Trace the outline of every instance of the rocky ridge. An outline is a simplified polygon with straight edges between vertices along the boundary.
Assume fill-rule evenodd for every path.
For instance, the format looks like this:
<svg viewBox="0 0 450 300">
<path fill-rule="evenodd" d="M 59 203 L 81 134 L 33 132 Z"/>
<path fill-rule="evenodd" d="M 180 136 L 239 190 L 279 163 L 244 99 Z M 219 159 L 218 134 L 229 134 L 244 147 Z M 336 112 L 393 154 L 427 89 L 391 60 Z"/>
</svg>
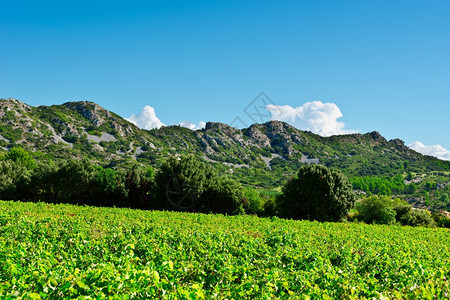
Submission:
<svg viewBox="0 0 450 300">
<path fill-rule="evenodd" d="M 148 131 L 140 129 L 128 121 L 92 102 L 70 102 L 59 105 L 33 107 L 14 99 L 0 99 L 0 147 L 5 151 L 14 146 L 20 146 L 32 151 L 42 159 L 66 159 L 70 157 L 86 157 L 102 165 L 127 166 L 136 161 L 142 164 L 156 166 L 169 156 L 190 153 L 206 159 L 220 170 L 231 170 L 248 173 L 250 168 L 254 173 L 269 174 L 277 170 L 278 174 L 290 174 L 303 163 L 320 163 L 340 168 L 350 175 L 364 175 L 388 173 L 394 168 L 402 168 L 407 164 L 419 170 L 424 167 L 435 170 L 450 168 L 450 164 L 428 156 L 424 156 L 406 147 L 402 141 L 398 139 L 388 141 L 376 131 L 364 134 L 352 134 L 326 137 L 322 137 L 309 132 L 299 130 L 284 122 L 272 121 L 262 124 L 254 124 L 247 128 L 240 130 L 222 123 L 208 122 L 204 129 L 195 131 L 177 126 L 170 126 Z"/>
</svg>

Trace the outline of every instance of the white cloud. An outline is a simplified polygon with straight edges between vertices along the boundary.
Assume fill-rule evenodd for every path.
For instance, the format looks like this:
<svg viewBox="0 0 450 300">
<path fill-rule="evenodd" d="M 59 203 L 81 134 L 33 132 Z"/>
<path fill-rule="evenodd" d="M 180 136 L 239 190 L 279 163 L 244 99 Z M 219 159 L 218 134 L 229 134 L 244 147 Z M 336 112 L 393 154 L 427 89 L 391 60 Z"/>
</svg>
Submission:
<svg viewBox="0 0 450 300">
<path fill-rule="evenodd" d="M 280 105 L 267 105 L 266 108 L 271 114 L 271 119 L 274 120 L 284 121 L 301 130 L 307 130 L 320 135 L 325 136 L 354 133 L 357 131 L 344 129 L 345 124 L 336 120 L 344 116 L 336 104 L 332 103 L 323 103 L 320 101 L 314 101 L 312 102 L 308 102 L 301 106 L 294 108 L 288 105 L 278 106 Z"/>
<path fill-rule="evenodd" d="M 198 125 L 196 125 L 193 123 L 187 121 L 183 121 L 178 124 L 180 126 L 188 128 L 192 130 L 195 130 L 204 129 L 206 125 L 206 122 L 202 121 L 199 122 Z"/>
<path fill-rule="evenodd" d="M 153 107 L 147 105 L 142 109 L 141 113 L 137 114 L 133 114 L 130 118 L 126 118 L 126 120 L 134 124 L 140 128 L 150 130 L 150 129 L 159 128 L 166 125 L 160 121 L 160 120 L 156 115 L 155 111 Z M 177 124 L 177 125 L 188 128 L 192 130 L 197 130 L 205 128 L 207 122 L 201 121 L 196 125 L 196 124 L 190 122 L 184 121 Z"/>
<path fill-rule="evenodd" d="M 422 143 L 418 141 L 417 141 L 407 146 L 410 148 L 424 155 L 428 155 L 436 157 L 443 160 L 447 160 L 450 161 L 450 151 L 444 148 L 440 145 L 439 144 L 431 146 L 427 146 Z"/>
<path fill-rule="evenodd" d="M 153 107 L 146 105 L 142 110 L 140 114 L 134 114 L 128 119 L 126 119 L 140 128 L 149 130 L 155 128 L 159 128 L 166 125 L 159 120 L 159 119 L 156 115 Z"/>
</svg>

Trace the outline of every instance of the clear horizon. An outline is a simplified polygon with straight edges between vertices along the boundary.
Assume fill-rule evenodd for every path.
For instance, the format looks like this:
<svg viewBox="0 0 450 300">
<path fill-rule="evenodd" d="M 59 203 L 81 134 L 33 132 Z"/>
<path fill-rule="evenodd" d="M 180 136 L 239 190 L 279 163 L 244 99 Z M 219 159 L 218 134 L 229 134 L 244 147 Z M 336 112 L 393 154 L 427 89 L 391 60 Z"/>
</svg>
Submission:
<svg viewBox="0 0 450 300">
<path fill-rule="evenodd" d="M 207 121 L 223 122 L 237 126 L 261 120 L 278 119 L 289 123 L 302 130 L 309 130 L 322 135 L 378 131 L 388 139 L 400 138 L 417 151 L 450 160 L 449 116 L 450 104 L 450 1 L 387 1 L 367 2 L 345 1 L 322 1 L 318 2 L 288 1 L 274 4 L 268 1 L 248 1 L 244 3 L 227 1 L 129 1 L 125 3 L 107 1 L 63 3 L 56 1 L 5 1 L 1 3 L 0 37 L 3 42 L 0 52 L 0 98 L 14 98 L 33 106 L 59 104 L 70 101 L 92 101 L 144 127 L 179 124 L 192 128 L 199 128 Z M 264 93 L 267 99 L 257 98 Z"/>
</svg>

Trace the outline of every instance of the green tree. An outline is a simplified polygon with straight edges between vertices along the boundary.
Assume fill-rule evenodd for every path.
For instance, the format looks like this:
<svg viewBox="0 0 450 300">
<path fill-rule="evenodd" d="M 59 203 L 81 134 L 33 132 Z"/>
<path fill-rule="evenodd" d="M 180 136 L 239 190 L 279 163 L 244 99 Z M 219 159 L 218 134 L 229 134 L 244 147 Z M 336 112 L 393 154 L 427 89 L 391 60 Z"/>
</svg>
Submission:
<svg viewBox="0 0 450 300">
<path fill-rule="evenodd" d="M 14 147 L 5 155 L 4 159 L 7 160 L 9 159 L 13 161 L 21 164 L 29 170 L 31 170 L 37 167 L 37 165 L 35 161 L 29 153 L 22 148 L 20 147 Z"/>
<path fill-rule="evenodd" d="M 411 209 L 410 211 L 403 216 L 399 221 L 403 224 L 401 225 L 416 226 L 423 226 L 432 227 L 436 225 L 436 224 L 431 214 L 428 210 L 424 209 Z"/>
<path fill-rule="evenodd" d="M 426 182 L 425 185 L 425 187 L 424 187 L 426 191 L 429 191 L 437 189 L 437 183 L 433 182 Z"/>
<path fill-rule="evenodd" d="M 20 147 L 15 147 L 0 157 L 0 199 L 23 200 L 26 188 L 28 185 L 33 172 L 37 165 L 35 161 L 27 151 Z"/>
<path fill-rule="evenodd" d="M 243 207 L 243 189 L 240 184 L 226 177 L 219 177 L 212 171 L 211 167 L 193 156 L 191 155 L 177 158 L 173 157 L 164 162 L 155 177 L 155 201 L 151 204 L 152 208 L 161 209 L 167 209 L 209 213 L 238 214 L 244 212 Z"/>
<path fill-rule="evenodd" d="M 125 174 L 125 179 L 124 179 L 127 198 L 125 205 L 135 208 L 151 208 L 151 192 L 153 188 L 153 175 L 154 173 L 151 167 L 147 168 L 143 168 L 136 164 Z"/>
<path fill-rule="evenodd" d="M 430 194 L 429 192 L 425 190 L 425 191 L 422 192 L 423 198 L 425 202 L 425 205 L 428 206 L 429 206 L 430 202 Z"/>
<path fill-rule="evenodd" d="M 412 172 L 408 172 L 407 177 L 406 175 L 406 180 L 411 181 L 413 179 L 413 175 Z"/>
<path fill-rule="evenodd" d="M 213 175 L 212 170 L 199 160 L 192 155 L 179 157 L 172 157 L 164 162 L 155 177 L 155 196 L 154 200 L 151 204 L 151 208 L 158 209 L 167 209 L 192 211 L 199 202 L 201 195 L 205 189 L 208 181 Z"/>
<path fill-rule="evenodd" d="M 403 192 L 405 188 L 404 180 L 402 175 L 398 174 L 393 177 L 392 177 L 390 181 L 391 183 L 391 188 L 395 193 L 399 194 Z"/>
<path fill-rule="evenodd" d="M 443 193 L 440 197 L 440 199 L 438 199 L 444 203 L 442 204 L 447 204 L 449 201 L 449 197 L 447 193 Z"/>
<path fill-rule="evenodd" d="M 21 191 L 28 183 L 30 179 L 30 175 L 28 170 L 23 164 L 19 162 L 15 162 L 11 160 L 0 161 L 0 199 L 5 200 L 22 200 Z"/>
<path fill-rule="evenodd" d="M 405 168 L 403 169 L 408 169 L 410 165 L 409 161 L 404 161 L 403 167 Z"/>
<path fill-rule="evenodd" d="M 234 215 L 244 213 L 243 202 L 244 195 L 240 184 L 233 180 L 225 177 L 214 177 L 216 178 L 211 178 L 201 196 L 201 199 L 196 211 L 217 213 Z"/>
<path fill-rule="evenodd" d="M 54 185 L 54 181 L 55 175 L 59 168 L 60 167 L 52 161 L 44 164 L 39 164 L 31 176 L 29 184 L 25 185 L 24 188 L 23 200 L 28 201 L 37 201 L 52 202 L 55 191 L 53 189 Z"/>
<path fill-rule="evenodd" d="M 95 168 L 88 160 L 69 160 L 56 167 L 50 167 L 44 166 L 41 171 L 36 172 L 37 177 L 31 181 L 37 183 L 36 187 L 31 187 L 34 191 L 34 197 L 45 202 L 83 204 L 90 204 L 90 196 L 92 193 L 92 183 L 95 177 Z M 40 185 L 40 189 L 36 188 Z"/>
<path fill-rule="evenodd" d="M 450 218 L 445 215 L 441 213 L 434 213 L 432 216 L 434 221 L 436 224 L 436 226 L 441 227 L 450 228 Z"/>
<path fill-rule="evenodd" d="M 288 181 L 282 188 L 282 193 L 277 199 L 279 212 L 281 217 L 297 219 L 305 219 L 323 221 L 338 221 L 344 218 L 355 203 L 355 197 L 350 183 L 343 173 L 337 170 L 321 165 L 305 165 L 300 168 L 296 176 Z"/>
<path fill-rule="evenodd" d="M 393 206 L 393 210 L 396 212 L 395 217 L 397 222 L 403 224 L 401 225 L 406 225 L 402 223 L 402 221 L 403 217 L 409 213 L 411 211 L 412 207 L 407 203 L 403 203 L 405 204 L 398 204 Z"/>
<path fill-rule="evenodd" d="M 356 208 L 358 212 L 358 218 L 362 221 L 369 224 L 375 223 L 376 224 L 392 224 L 397 220 L 395 219 L 396 213 L 393 207 L 393 202 L 391 198 L 387 196 L 377 196 L 373 195 L 363 199 L 361 202 L 357 203 Z"/>
<path fill-rule="evenodd" d="M 417 190 L 417 186 L 416 184 L 412 182 L 413 183 L 408 184 L 405 189 L 405 193 L 410 194 L 414 194 Z"/>
<path fill-rule="evenodd" d="M 264 211 L 264 207 L 265 201 L 260 195 L 260 194 L 255 188 L 247 187 L 244 190 L 244 204 L 246 213 L 251 214 L 262 215 Z"/>
<path fill-rule="evenodd" d="M 90 186 L 87 197 L 87 204 L 97 206 L 106 206 L 129 207 L 131 206 L 126 199 L 127 194 L 125 188 L 124 180 L 122 174 L 111 168 L 104 168 L 97 166 L 95 166 L 94 176 L 90 182 Z"/>
</svg>

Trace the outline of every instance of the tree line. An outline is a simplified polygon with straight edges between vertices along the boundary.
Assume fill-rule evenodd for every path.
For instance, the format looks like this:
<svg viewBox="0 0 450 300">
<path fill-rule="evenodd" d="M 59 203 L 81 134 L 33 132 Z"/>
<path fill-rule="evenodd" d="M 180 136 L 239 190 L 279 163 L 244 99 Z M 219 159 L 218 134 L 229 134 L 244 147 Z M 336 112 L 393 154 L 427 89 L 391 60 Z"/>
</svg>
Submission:
<svg viewBox="0 0 450 300">
<path fill-rule="evenodd" d="M 219 175 L 207 164 L 191 155 L 168 158 L 156 172 L 151 168 L 144 168 L 137 163 L 125 170 L 121 169 L 105 168 L 95 165 L 87 160 L 70 159 L 59 163 L 49 162 L 37 164 L 30 154 L 21 148 L 13 148 L 0 158 L 0 200 L 13 200 L 98 206 L 109 206 L 156 210 L 169 210 L 206 213 L 237 214 L 255 214 L 259 216 L 275 216 L 285 218 L 325 221 L 341 221 L 347 219 L 369 223 L 388 224 L 396 223 L 414 226 L 420 225 L 431 226 L 435 224 L 429 213 L 422 210 L 412 210 L 408 203 L 385 196 L 370 196 L 358 202 L 352 188 L 352 184 L 343 173 L 338 170 L 321 165 L 305 165 L 300 167 L 296 175 L 285 183 L 280 193 L 264 192 L 251 187 L 246 187 L 226 176 Z M 448 220 L 440 217 L 438 225 L 448 226 Z M 400 186 L 400 178 L 395 178 L 393 182 Z M 356 212 L 349 213 L 356 203 Z"/>
<path fill-rule="evenodd" d="M 168 159 L 156 174 L 152 168 L 144 168 L 137 163 L 126 170 L 119 170 L 97 166 L 84 159 L 72 159 L 58 163 L 50 162 L 37 164 L 30 154 L 21 148 L 14 148 L 0 158 L 0 199 L 55 203 L 64 203 L 96 206 L 125 207 L 143 209 L 174 210 L 211 213 L 238 214 L 248 212 L 252 213 L 252 205 L 246 205 L 243 186 L 229 178 L 218 175 L 204 163 L 192 156 L 186 156 Z M 244 206 L 248 207 L 246 212 Z"/>
</svg>

